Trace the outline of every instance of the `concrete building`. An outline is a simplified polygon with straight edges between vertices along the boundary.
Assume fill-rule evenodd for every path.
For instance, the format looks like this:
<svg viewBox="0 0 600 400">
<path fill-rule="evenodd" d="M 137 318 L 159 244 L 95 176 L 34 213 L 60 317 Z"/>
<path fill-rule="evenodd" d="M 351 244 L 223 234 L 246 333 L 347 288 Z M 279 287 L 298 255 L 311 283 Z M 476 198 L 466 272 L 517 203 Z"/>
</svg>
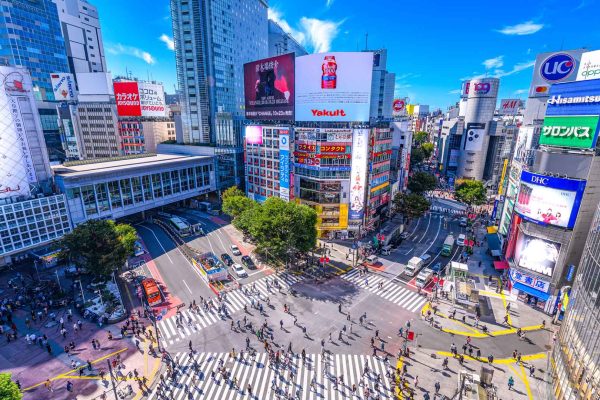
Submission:
<svg viewBox="0 0 600 400">
<path fill-rule="evenodd" d="M 167 119 L 145 120 L 141 122 L 144 135 L 146 152 L 152 153 L 156 153 L 157 144 L 167 141 L 170 142 L 176 142 L 176 131 L 175 122 L 168 118 Z"/>
<path fill-rule="evenodd" d="M 392 144 L 392 134 L 391 130 L 387 124 L 381 124 L 380 126 L 372 128 L 370 134 L 369 158 L 367 180 L 367 190 L 364 225 L 364 229 L 366 232 L 374 230 L 380 226 L 382 219 L 388 215 L 391 198 L 391 188 L 390 184 L 391 172 Z"/>
<path fill-rule="evenodd" d="M 390 126 L 390 130 L 392 134 L 392 151 L 390 163 L 390 181 L 391 189 L 390 196 L 392 200 L 396 193 L 405 191 L 407 187 L 410 168 L 410 159 L 411 153 L 413 132 L 409 130 L 409 121 L 406 119 L 402 121 L 394 121 Z"/>
<path fill-rule="evenodd" d="M 387 49 L 380 49 L 376 50 L 364 50 L 364 51 L 373 53 L 373 68 L 371 93 L 370 116 L 371 120 L 379 120 L 384 119 L 389 121 L 392 117 L 392 106 L 394 98 L 395 84 L 395 74 L 387 71 Z"/>
<path fill-rule="evenodd" d="M 142 125 L 142 122 L 136 119 L 126 119 L 120 118 L 117 123 L 118 125 L 118 129 L 120 145 L 120 152 L 124 155 L 132 155 L 145 153 L 147 151 L 146 142 L 147 137 Z"/>
<path fill-rule="evenodd" d="M 80 102 L 75 106 L 73 118 L 76 136 L 80 152 L 80 159 L 107 158 L 122 155 L 121 142 L 118 127 L 118 119 L 116 105 L 112 102 Z"/>
<path fill-rule="evenodd" d="M 290 33 L 284 31 L 282 27 L 276 22 L 270 19 L 268 21 L 268 57 L 290 53 L 294 53 L 296 57 L 309 54 L 304 47 L 294 39 Z"/>
</svg>

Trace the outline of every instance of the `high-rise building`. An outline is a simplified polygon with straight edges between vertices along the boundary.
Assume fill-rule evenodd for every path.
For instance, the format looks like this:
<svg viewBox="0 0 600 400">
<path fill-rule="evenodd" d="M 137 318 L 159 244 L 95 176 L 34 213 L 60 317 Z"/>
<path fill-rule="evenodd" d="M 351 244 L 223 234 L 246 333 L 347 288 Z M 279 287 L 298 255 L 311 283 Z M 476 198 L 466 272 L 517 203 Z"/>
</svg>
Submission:
<svg viewBox="0 0 600 400">
<path fill-rule="evenodd" d="M 270 19 L 268 21 L 268 57 L 291 53 L 294 53 L 296 57 L 301 56 L 309 54 L 304 47 L 294 39 L 290 33 L 284 31 L 282 27 L 276 22 Z"/>
<path fill-rule="evenodd" d="M 394 97 L 395 85 L 395 74 L 387 71 L 386 67 L 387 63 L 387 49 L 381 49 L 377 50 L 364 50 L 364 51 L 373 53 L 373 67 L 370 106 L 370 118 L 375 120 L 380 119 L 384 119 L 388 120 L 392 118 L 392 106 Z"/>
<path fill-rule="evenodd" d="M 56 4 L 51 0 L 30 1 L 26 0 L 8 0 L 3 3 L 0 15 L 0 64 L 23 66 L 29 70 L 33 84 L 33 93 L 37 100 L 54 100 L 50 74 L 58 72 L 69 72 L 69 68 L 66 49 Z"/>
<path fill-rule="evenodd" d="M 234 0 L 171 0 L 170 4 L 174 39 L 178 83 L 181 96 L 184 143 L 208 143 L 228 146 L 231 142 L 241 149 L 242 124 L 244 117 L 243 63 L 263 58 L 268 55 L 268 20 L 267 13 L 268 3 L 264 0 L 250 0 L 241 2 Z"/>
</svg>

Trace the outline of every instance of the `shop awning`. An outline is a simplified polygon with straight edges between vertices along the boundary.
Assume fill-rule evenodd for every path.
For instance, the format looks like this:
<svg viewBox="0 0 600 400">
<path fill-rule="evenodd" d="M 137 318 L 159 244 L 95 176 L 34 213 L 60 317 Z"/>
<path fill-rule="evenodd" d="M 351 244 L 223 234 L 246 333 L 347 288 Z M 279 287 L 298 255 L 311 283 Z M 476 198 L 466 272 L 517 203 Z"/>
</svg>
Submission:
<svg viewBox="0 0 600 400">
<path fill-rule="evenodd" d="M 517 282 L 513 282 L 513 288 L 524 292 L 528 294 L 536 297 L 540 300 L 545 301 L 550 297 L 550 295 L 546 293 Z"/>
<path fill-rule="evenodd" d="M 495 261 L 493 262 L 495 270 L 502 270 L 509 269 L 509 265 L 507 261 Z"/>
</svg>

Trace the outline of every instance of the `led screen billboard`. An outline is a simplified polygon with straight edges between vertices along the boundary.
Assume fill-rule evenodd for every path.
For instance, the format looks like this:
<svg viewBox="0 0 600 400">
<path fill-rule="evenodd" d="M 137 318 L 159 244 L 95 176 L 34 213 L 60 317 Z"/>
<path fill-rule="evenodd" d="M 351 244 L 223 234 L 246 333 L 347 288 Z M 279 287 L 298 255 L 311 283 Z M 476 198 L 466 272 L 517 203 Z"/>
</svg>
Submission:
<svg viewBox="0 0 600 400">
<path fill-rule="evenodd" d="M 245 115 L 247 119 L 256 120 L 294 120 L 294 114 L 295 84 L 294 67 L 295 53 L 291 53 L 251 62 L 244 64 Z"/>
<path fill-rule="evenodd" d="M 353 135 L 351 172 L 350 203 L 349 220 L 361 220 L 364 215 L 365 188 L 367 173 L 368 151 L 369 129 L 355 129 Z"/>
<path fill-rule="evenodd" d="M 593 116 L 549 116 L 545 117 L 539 141 L 540 146 L 541 145 L 576 148 L 591 148 L 595 147 L 598 129 L 599 115 Z"/>
<path fill-rule="evenodd" d="M 139 96 L 138 83 L 136 82 L 114 82 L 113 84 L 118 115 L 121 116 L 141 116 L 142 114 L 141 105 Z"/>
<path fill-rule="evenodd" d="M 546 276 L 552 276 L 560 251 L 561 244 L 532 236 L 519 231 L 515 248 L 514 261 L 517 266 Z"/>
<path fill-rule="evenodd" d="M 552 225 L 570 229 L 574 227 L 586 181 L 553 177 L 522 171 L 520 187 L 515 204 L 515 211 L 526 220 L 543 225 Z"/>
<path fill-rule="evenodd" d="M 367 52 L 334 52 L 307 55 L 296 58 L 296 88 L 295 111 L 297 121 L 369 121 L 371 86 L 373 63 L 373 53 Z"/>
<path fill-rule="evenodd" d="M 262 126 L 257 126 L 251 125 L 245 127 L 245 138 L 246 144 L 255 144 L 262 145 L 263 141 L 262 128 Z"/>
<path fill-rule="evenodd" d="M 289 201 L 290 199 L 290 139 L 289 130 L 285 129 L 281 129 L 279 132 L 279 158 L 280 194 L 280 198 Z"/>
</svg>

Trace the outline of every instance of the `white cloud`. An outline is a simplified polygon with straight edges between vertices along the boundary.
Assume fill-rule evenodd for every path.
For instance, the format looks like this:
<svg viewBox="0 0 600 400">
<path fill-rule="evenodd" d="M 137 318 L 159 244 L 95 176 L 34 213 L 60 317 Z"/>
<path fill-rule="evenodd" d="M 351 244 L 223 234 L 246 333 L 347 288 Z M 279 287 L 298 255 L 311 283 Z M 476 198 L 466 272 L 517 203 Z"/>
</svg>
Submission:
<svg viewBox="0 0 600 400">
<path fill-rule="evenodd" d="M 498 31 L 499 32 L 506 35 L 528 35 L 533 34 L 541 30 L 544 26 L 544 24 L 539 24 L 532 21 L 526 21 L 526 22 L 510 26 L 506 26 Z"/>
<path fill-rule="evenodd" d="M 118 44 L 111 45 L 106 48 L 107 52 L 114 55 L 130 55 L 137 58 L 141 59 L 147 63 L 151 65 L 156 63 L 155 58 L 148 52 L 135 47 L 122 45 L 124 44 L 116 43 Z"/>
<path fill-rule="evenodd" d="M 335 0 L 326 0 L 326 6 L 327 8 L 331 7 Z"/>
<path fill-rule="evenodd" d="M 514 93 L 516 95 L 524 94 L 529 92 L 529 90 L 527 89 L 517 89 L 519 90 L 515 90 Z"/>
<path fill-rule="evenodd" d="M 456 90 L 452 90 L 447 93 L 451 94 L 459 94 L 461 93 L 461 89 L 454 89 Z"/>
<path fill-rule="evenodd" d="M 281 13 L 272 7 L 268 9 L 268 18 L 280 25 L 283 30 L 291 35 L 297 41 L 301 44 L 305 45 L 306 36 L 304 33 L 297 30 L 291 27 L 288 22 L 284 19 Z"/>
<path fill-rule="evenodd" d="M 162 34 L 159 38 L 160 41 L 166 44 L 166 45 L 170 50 L 174 50 L 175 49 L 174 40 L 166 34 Z"/>
<path fill-rule="evenodd" d="M 526 62 L 520 63 L 514 65 L 511 70 L 506 71 L 498 68 L 488 72 L 484 74 L 473 73 L 473 75 L 461 78 L 462 81 L 475 79 L 479 79 L 489 77 L 501 78 L 507 76 L 509 76 L 522 71 L 530 68 L 534 66 L 535 60 Z"/>
<path fill-rule="evenodd" d="M 503 55 L 485 60 L 482 63 L 486 69 L 496 69 L 500 68 L 504 65 L 503 60 Z"/>
</svg>

